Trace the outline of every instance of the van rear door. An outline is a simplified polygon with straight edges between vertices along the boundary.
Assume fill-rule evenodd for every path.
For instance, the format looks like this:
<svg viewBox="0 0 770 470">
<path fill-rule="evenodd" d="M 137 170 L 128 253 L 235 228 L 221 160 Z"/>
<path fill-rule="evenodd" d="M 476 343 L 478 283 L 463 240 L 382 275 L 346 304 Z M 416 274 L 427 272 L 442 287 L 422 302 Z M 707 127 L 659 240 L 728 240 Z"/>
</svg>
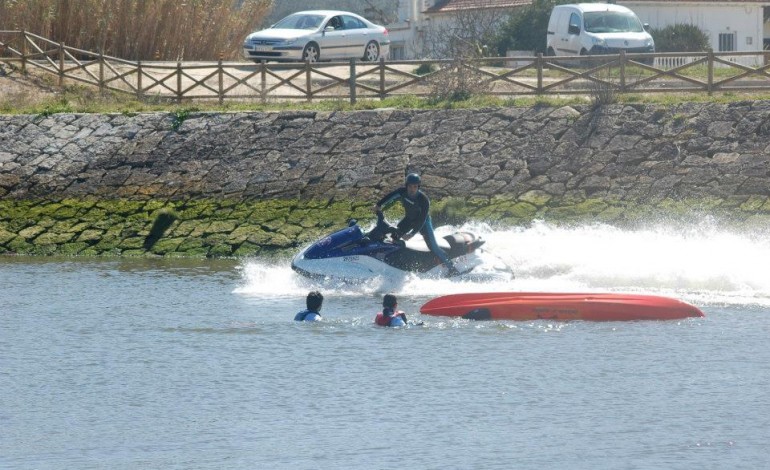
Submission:
<svg viewBox="0 0 770 470">
<path fill-rule="evenodd" d="M 548 52 L 550 54 L 552 49 L 554 55 L 560 55 L 561 41 L 563 34 L 561 26 L 567 13 L 563 7 L 557 6 L 552 11 L 549 20 L 546 41 Z"/>
</svg>

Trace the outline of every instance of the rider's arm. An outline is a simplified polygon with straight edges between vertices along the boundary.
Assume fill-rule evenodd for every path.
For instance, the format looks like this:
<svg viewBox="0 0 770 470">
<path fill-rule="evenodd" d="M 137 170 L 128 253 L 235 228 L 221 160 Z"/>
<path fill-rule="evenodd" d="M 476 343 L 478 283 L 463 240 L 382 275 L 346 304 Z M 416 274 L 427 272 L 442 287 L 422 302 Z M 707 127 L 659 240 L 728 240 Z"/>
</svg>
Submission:
<svg viewBox="0 0 770 470">
<path fill-rule="evenodd" d="M 386 195 L 377 202 L 376 206 L 379 210 L 383 210 L 389 206 L 394 202 L 401 196 L 401 192 L 402 188 L 397 188 L 397 189 Z"/>
</svg>

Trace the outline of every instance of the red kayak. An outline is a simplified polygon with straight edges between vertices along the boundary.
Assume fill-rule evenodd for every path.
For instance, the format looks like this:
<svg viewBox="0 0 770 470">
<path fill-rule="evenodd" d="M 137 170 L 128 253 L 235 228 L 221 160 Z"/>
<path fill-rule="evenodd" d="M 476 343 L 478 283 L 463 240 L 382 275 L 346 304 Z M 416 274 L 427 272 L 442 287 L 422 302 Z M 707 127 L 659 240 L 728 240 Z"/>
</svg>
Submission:
<svg viewBox="0 0 770 470">
<path fill-rule="evenodd" d="M 441 316 L 455 316 L 476 320 L 536 320 L 541 319 L 565 321 L 570 320 L 603 321 L 654 320 L 668 320 L 704 316 L 703 312 L 694 306 L 678 300 L 660 296 L 628 294 L 593 293 L 470 293 L 448 295 L 432 299 L 419 309 L 422 314 Z"/>
</svg>

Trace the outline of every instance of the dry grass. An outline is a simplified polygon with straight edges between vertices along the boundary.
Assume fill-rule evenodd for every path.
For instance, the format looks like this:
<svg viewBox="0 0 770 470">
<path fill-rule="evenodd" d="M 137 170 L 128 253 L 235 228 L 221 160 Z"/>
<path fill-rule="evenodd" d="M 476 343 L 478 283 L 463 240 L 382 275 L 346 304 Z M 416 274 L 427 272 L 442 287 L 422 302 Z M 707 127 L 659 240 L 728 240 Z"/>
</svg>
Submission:
<svg viewBox="0 0 770 470">
<path fill-rule="evenodd" d="M 221 53 L 224 59 L 240 58 L 240 48 L 244 37 L 258 26 L 270 11 L 274 0 L 0 0 L 0 30 L 25 30 L 84 50 L 101 51 L 105 54 L 130 60 L 217 60 Z"/>
</svg>

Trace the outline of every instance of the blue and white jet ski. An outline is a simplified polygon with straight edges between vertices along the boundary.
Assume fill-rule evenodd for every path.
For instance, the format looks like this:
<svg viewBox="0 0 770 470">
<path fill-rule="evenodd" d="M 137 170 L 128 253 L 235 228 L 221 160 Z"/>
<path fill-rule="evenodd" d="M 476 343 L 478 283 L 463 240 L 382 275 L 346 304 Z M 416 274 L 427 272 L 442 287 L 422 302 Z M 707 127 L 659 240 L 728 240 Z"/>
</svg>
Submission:
<svg viewBox="0 0 770 470">
<path fill-rule="evenodd" d="M 395 228 L 388 225 L 380 214 L 377 225 L 368 233 L 364 233 L 355 220 L 351 220 L 348 227 L 331 234 L 307 246 L 292 259 L 292 267 L 295 271 L 310 278 L 339 279 L 350 282 L 360 282 L 380 276 L 388 278 L 402 278 L 410 273 L 427 278 L 447 278 L 447 269 L 429 249 L 419 233 L 406 242 L 395 237 Z M 483 276 L 493 273 L 496 279 L 503 277 L 509 279 L 513 277 L 511 269 L 494 256 L 486 256 L 481 247 L 485 242 L 481 237 L 469 232 L 457 232 L 436 239 L 439 245 L 453 262 L 459 274 L 455 276 L 472 278 L 483 265 L 486 269 Z"/>
</svg>

